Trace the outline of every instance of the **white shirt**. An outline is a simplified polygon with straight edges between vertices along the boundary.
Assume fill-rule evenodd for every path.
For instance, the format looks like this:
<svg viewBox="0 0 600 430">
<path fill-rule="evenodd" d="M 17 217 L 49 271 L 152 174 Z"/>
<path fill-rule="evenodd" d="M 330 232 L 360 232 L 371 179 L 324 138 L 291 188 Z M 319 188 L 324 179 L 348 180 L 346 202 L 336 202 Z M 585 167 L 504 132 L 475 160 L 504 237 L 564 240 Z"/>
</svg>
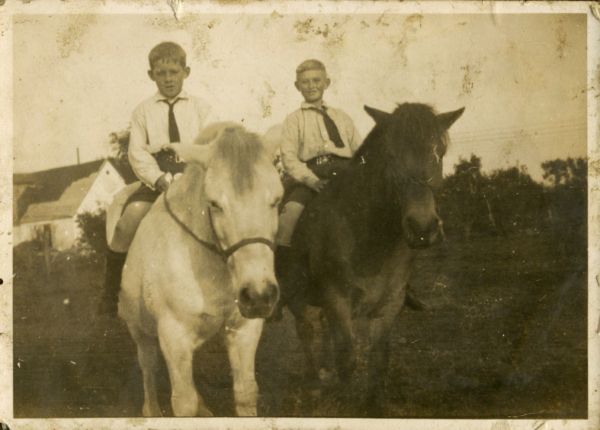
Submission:
<svg viewBox="0 0 600 430">
<path fill-rule="evenodd" d="M 300 182 L 311 185 L 318 181 L 318 177 L 307 167 L 306 162 L 313 158 L 321 155 L 332 154 L 342 157 L 351 158 L 361 144 L 362 140 L 351 119 L 347 114 L 340 110 L 327 106 L 323 103 L 327 113 L 336 125 L 345 147 L 336 147 L 328 135 L 322 114 L 313 110 L 315 106 L 309 103 L 303 102 L 301 108 L 288 115 L 283 124 L 281 151 L 283 164 L 286 171 L 291 177 Z"/>
<path fill-rule="evenodd" d="M 163 145 L 170 143 L 168 119 L 169 106 L 164 102 L 168 99 L 159 93 L 139 104 L 132 114 L 130 138 L 128 152 L 129 161 L 136 176 L 152 189 L 158 178 L 163 174 L 152 154 L 160 151 Z M 193 143 L 202 128 L 208 124 L 210 107 L 201 100 L 182 91 L 178 96 L 179 100 L 175 103 L 173 109 L 180 136 L 181 143 Z"/>
</svg>

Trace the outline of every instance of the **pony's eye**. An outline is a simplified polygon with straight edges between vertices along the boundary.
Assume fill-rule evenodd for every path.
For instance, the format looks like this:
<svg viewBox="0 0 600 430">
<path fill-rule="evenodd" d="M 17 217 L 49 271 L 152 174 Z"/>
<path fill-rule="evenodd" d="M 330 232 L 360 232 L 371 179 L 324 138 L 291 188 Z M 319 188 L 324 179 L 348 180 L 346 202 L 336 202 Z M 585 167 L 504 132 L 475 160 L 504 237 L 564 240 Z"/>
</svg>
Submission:
<svg viewBox="0 0 600 430">
<path fill-rule="evenodd" d="M 209 204 L 211 209 L 217 211 L 221 211 L 222 209 L 220 205 L 215 201 L 210 201 Z"/>
</svg>

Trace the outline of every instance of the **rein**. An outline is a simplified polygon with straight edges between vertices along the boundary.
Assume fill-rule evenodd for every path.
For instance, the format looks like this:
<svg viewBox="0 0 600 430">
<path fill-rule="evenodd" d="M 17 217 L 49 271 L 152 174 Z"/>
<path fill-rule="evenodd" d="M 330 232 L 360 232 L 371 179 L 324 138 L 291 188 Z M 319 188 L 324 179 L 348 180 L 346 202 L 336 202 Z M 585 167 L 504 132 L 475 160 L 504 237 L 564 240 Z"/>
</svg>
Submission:
<svg viewBox="0 0 600 430">
<path fill-rule="evenodd" d="M 220 246 L 202 239 L 197 235 L 184 223 L 179 219 L 173 211 L 167 198 L 167 194 L 165 191 L 164 196 L 164 201 L 167 211 L 172 218 L 176 221 L 179 226 L 189 234 L 198 242 L 206 248 L 222 257 L 225 261 L 241 248 L 248 245 L 259 243 L 267 245 L 273 252 L 275 249 L 275 244 L 271 241 L 265 238 L 260 237 L 250 238 L 246 238 L 239 241 L 226 249 L 222 249 Z M 211 211 L 207 208 L 209 216 L 210 225 L 214 233 L 214 229 Z"/>
</svg>

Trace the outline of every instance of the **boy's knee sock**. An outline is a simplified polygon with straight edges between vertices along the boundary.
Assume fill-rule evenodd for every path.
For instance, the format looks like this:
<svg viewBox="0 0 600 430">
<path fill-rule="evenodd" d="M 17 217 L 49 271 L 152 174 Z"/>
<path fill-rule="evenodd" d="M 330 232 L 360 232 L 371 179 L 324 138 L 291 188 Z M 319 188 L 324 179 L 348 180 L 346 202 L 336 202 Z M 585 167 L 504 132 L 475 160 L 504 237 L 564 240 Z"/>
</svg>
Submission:
<svg viewBox="0 0 600 430">
<path fill-rule="evenodd" d="M 304 209 L 304 205 L 298 202 L 291 201 L 286 203 L 282 211 L 279 216 L 279 226 L 276 237 L 276 241 L 277 245 L 282 245 L 288 248 L 290 247 L 292 235 L 299 217 Z"/>
<path fill-rule="evenodd" d="M 302 290 L 304 282 L 302 262 L 298 261 L 298 257 L 290 247 L 281 245 L 276 247 L 275 258 L 275 272 L 280 288 L 280 301 L 283 305 L 289 303 L 289 300 Z"/>
<path fill-rule="evenodd" d="M 275 249 L 274 256 L 274 265 L 276 278 L 279 279 L 284 273 L 283 268 L 283 263 L 285 259 L 286 253 L 289 253 L 290 248 L 289 246 L 277 245 Z"/>
<path fill-rule="evenodd" d="M 109 249 L 106 255 L 105 289 L 105 294 L 112 297 L 116 297 L 120 290 L 121 284 L 122 270 L 126 259 L 127 253 L 116 252 Z"/>
</svg>

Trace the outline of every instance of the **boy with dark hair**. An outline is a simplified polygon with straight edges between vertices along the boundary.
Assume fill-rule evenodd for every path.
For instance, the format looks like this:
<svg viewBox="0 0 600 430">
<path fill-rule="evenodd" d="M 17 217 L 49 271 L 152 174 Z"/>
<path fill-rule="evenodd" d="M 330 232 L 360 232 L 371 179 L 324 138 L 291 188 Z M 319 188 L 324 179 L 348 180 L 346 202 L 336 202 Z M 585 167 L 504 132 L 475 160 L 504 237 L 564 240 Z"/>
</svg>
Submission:
<svg viewBox="0 0 600 430">
<path fill-rule="evenodd" d="M 102 314 L 116 315 L 121 279 L 121 275 L 127 251 L 141 220 L 161 193 L 167 190 L 176 175 L 183 171 L 184 163 L 179 162 L 173 153 L 162 150 L 163 146 L 170 143 L 192 143 L 207 122 L 209 108 L 205 103 L 183 91 L 183 83 L 190 73 L 190 69 L 186 63 L 186 54 L 182 47 L 172 42 L 163 42 L 154 47 L 148 55 L 149 65 L 148 76 L 156 84 L 158 91 L 152 96 L 137 106 L 132 115 L 128 158 L 134 172 L 143 184 L 128 200 L 116 227 L 106 258 L 106 270 L 105 289 L 100 308 Z"/>
</svg>

